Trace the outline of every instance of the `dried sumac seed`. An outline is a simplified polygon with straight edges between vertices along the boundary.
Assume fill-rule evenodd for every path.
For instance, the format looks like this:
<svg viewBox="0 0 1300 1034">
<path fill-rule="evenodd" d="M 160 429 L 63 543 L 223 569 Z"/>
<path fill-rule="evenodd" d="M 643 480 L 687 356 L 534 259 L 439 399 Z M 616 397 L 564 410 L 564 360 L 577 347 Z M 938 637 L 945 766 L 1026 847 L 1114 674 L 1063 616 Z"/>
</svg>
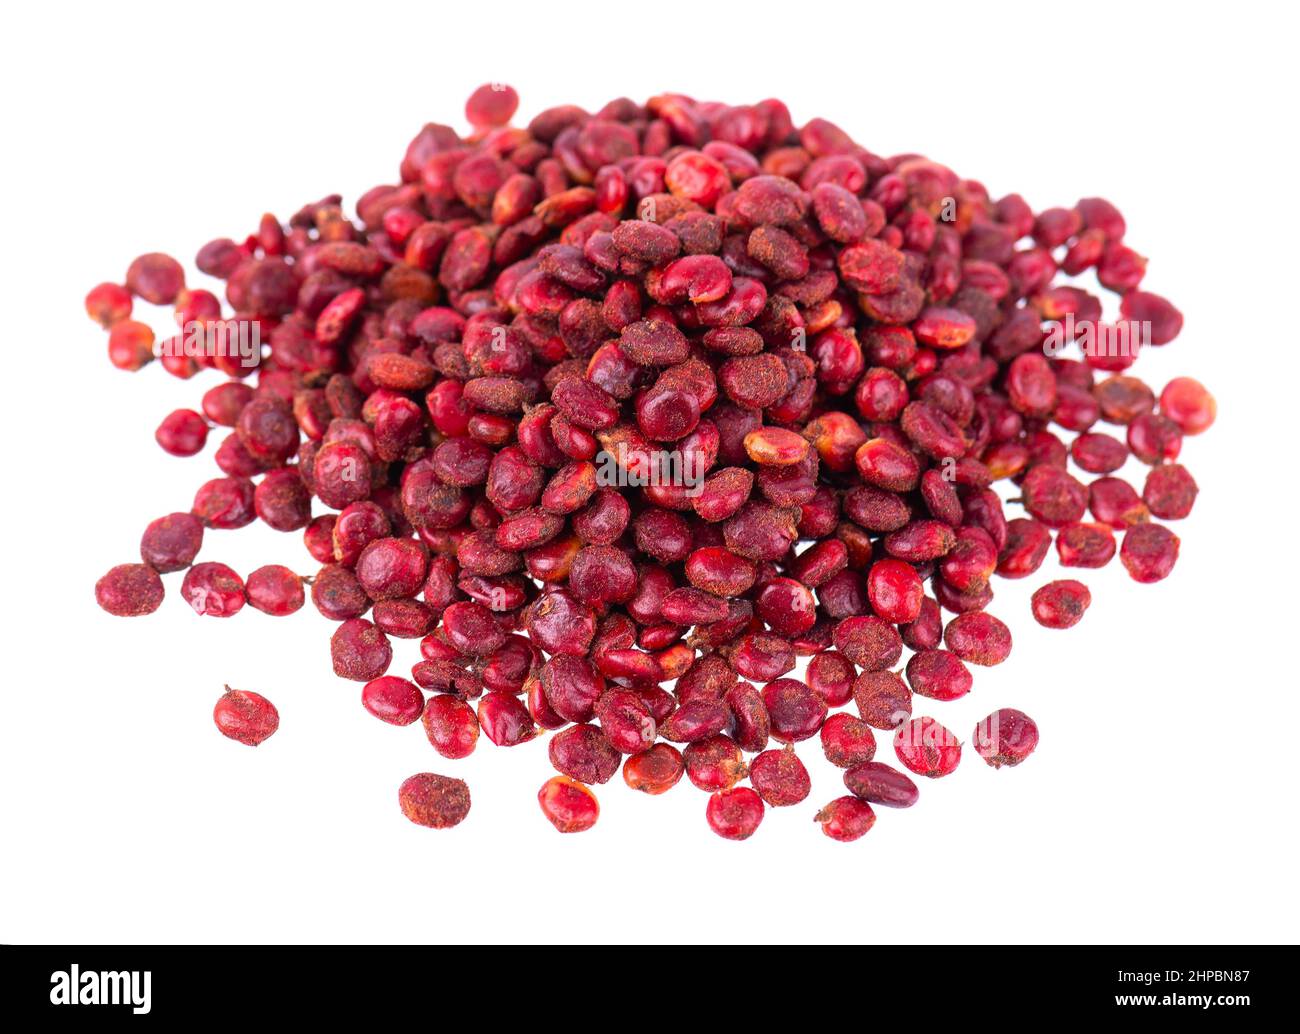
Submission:
<svg viewBox="0 0 1300 1034">
<path fill-rule="evenodd" d="M 682 753 L 668 743 L 658 743 L 645 751 L 629 756 L 623 763 L 623 779 L 630 788 L 652 795 L 662 794 L 677 784 L 685 770 Z"/>
<path fill-rule="evenodd" d="M 839 713 L 829 717 L 821 729 L 820 735 L 823 751 L 828 761 L 840 768 L 847 768 L 872 760 L 876 749 L 876 742 L 869 723 L 845 713 Z"/>
<path fill-rule="evenodd" d="M 976 725 L 972 739 L 973 746 L 977 754 L 993 768 L 1018 765 L 1028 757 L 1037 746 L 1039 737 L 1037 725 L 1027 714 L 1015 709 L 1005 708 L 994 712 L 983 719 Z"/>
<path fill-rule="evenodd" d="M 814 819 L 822 826 L 823 833 L 832 839 L 843 842 L 850 842 L 858 839 L 866 834 L 874 824 L 876 815 L 869 804 L 856 796 L 843 796 L 832 801 L 818 812 Z"/>
<path fill-rule="evenodd" d="M 914 782 L 903 773 L 882 762 L 870 761 L 853 766 L 844 773 L 845 785 L 853 795 L 869 803 L 888 807 L 905 808 L 915 804 L 920 794 Z"/>
<path fill-rule="evenodd" d="M 403 782 L 399 790 L 399 805 L 403 813 L 412 823 L 438 829 L 453 827 L 465 819 L 470 809 L 470 795 L 468 785 L 462 780 L 426 772 L 411 776 Z"/>
<path fill-rule="evenodd" d="M 223 695 L 214 707 L 213 718 L 218 729 L 224 736 L 250 746 L 257 746 L 275 733 L 279 725 L 279 713 L 270 701 L 260 694 L 251 691 L 233 690 L 227 686 Z"/>
<path fill-rule="evenodd" d="M 538 792 L 538 801 L 544 816 L 561 833 L 583 832 L 591 828 L 599 818 L 599 807 L 596 797 L 588 787 L 577 781 L 566 776 L 561 775 L 550 778 Z"/>
<path fill-rule="evenodd" d="M 1059 629 L 1069 628 L 1078 623 L 1091 603 L 1091 595 L 1086 586 L 1076 580 L 1056 580 L 1036 590 L 1031 599 L 1032 611 L 1036 620 L 1045 627 Z"/>
<path fill-rule="evenodd" d="M 1151 583 L 1161 580 L 1170 574 L 1178 557 L 1180 541 L 1177 535 L 1161 525 L 1153 523 L 1136 524 L 1126 531 L 1120 550 L 1120 557 L 1124 566 L 1134 580 L 1143 583 Z"/>
<path fill-rule="evenodd" d="M 932 778 L 946 776 L 956 769 L 961 757 L 961 744 L 954 734 L 937 721 L 927 717 L 913 718 L 899 727 L 895 734 L 894 743 L 895 752 L 904 766 L 914 773 Z"/>
</svg>

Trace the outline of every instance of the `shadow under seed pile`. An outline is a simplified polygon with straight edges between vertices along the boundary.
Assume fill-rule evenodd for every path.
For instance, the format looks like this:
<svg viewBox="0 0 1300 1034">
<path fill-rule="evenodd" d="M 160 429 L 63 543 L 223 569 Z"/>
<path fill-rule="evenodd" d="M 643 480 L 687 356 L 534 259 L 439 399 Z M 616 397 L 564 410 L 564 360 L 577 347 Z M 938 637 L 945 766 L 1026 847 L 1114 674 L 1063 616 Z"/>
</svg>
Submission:
<svg viewBox="0 0 1300 1034">
<path fill-rule="evenodd" d="M 166 416 L 154 437 L 169 454 L 195 456 L 217 429 L 219 477 L 201 486 L 190 508 L 147 525 L 138 562 L 113 568 L 95 587 L 100 606 L 115 616 L 147 615 L 163 602 L 162 574 L 184 572 L 181 594 L 198 615 L 229 618 L 245 607 L 286 616 L 310 601 L 337 626 L 329 644 L 336 674 L 363 684 L 362 705 L 383 722 L 421 726 L 442 758 L 465 758 L 480 739 L 514 747 L 547 732 L 554 776 L 537 793 L 541 811 L 562 833 L 591 829 L 600 812 L 592 787 L 622 775 L 629 788 L 660 795 L 682 779 L 707 793 L 706 822 L 723 838 L 752 836 L 768 807 L 798 806 L 813 790 L 794 745 L 816 737 L 850 792 L 810 812 L 833 840 L 861 838 L 877 819 L 873 807 L 911 807 L 919 790 L 906 772 L 875 759 L 877 734 L 891 732 L 898 765 L 915 776 L 946 777 L 962 760 L 961 740 L 933 717 L 913 714 L 914 697 L 950 702 L 972 689 L 971 665 L 1001 664 L 1013 647 L 1009 627 L 988 613 L 992 576 L 1029 577 L 1055 543 L 1062 565 L 1086 570 L 1118 558 L 1139 583 L 1168 576 L 1180 541 L 1163 523 L 1189 515 L 1198 487 L 1178 459 L 1182 440 L 1214 422 L 1214 400 L 1196 380 L 1176 378 L 1158 395 L 1127 372 L 1142 347 L 1167 345 L 1181 330 L 1181 313 L 1141 287 L 1147 260 L 1127 245 L 1121 212 L 1097 197 L 1035 214 L 1018 194 L 993 200 L 983 186 L 919 156 L 879 157 L 821 118 L 797 128 L 779 100 L 732 107 L 665 93 L 642 105 L 620 98 L 594 114 L 562 105 L 514 128 L 515 91 L 496 84 L 478 89 L 466 105 L 470 136 L 430 123 L 409 144 L 396 183 L 369 190 L 349 217 L 337 195 L 306 205 L 284 225 L 269 214 L 246 240 L 216 239 L 198 251 L 198 270 L 225 283 L 225 305 L 165 254 L 146 255 L 86 297 L 87 312 L 109 332 L 109 360 L 126 371 L 158 362 L 172 376 L 222 375 L 196 408 Z M 221 562 L 194 563 L 207 533 L 255 522 L 299 533 L 319 568 L 307 578 L 276 564 L 242 577 Z M 422 772 L 402 783 L 398 802 L 410 821 L 437 828 L 459 824 L 471 807 L 464 781 Z M 1016 766 L 1036 748 L 1039 730 L 1025 713 L 1001 708 L 982 721 L 967 742 L 989 766 Z M 223 734 L 255 746 L 278 728 L 276 708 L 258 694 L 228 690 L 214 713 Z M 1033 594 L 1032 615 L 1050 629 L 1077 624 L 1091 601 L 1081 581 L 1056 580 Z M 174 308 L 180 334 L 161 340 L 131 313 L 136 300 Z M 1118 321 L 1106 322 L 1099 297 L 1053 279 L 1089 271 L 1119 298 Z M 390 674 L 393 638 L 421 641 L 410 679 Z M 1152 467 L 1141 492 L 1114 475 L 1132 454 Z M 1008 516 L 993 484 L 1010 479 L 1025 515 Z M 789 677 L 798 656 L 810 656 L 806 681 Z"/>
</svg>

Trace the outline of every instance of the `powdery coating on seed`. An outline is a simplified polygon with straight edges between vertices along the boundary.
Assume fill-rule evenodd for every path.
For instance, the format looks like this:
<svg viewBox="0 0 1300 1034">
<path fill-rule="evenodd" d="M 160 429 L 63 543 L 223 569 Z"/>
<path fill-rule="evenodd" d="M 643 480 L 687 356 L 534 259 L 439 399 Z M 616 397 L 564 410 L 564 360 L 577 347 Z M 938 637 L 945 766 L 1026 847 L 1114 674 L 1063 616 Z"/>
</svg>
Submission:
<svg viewBox="0 0 1300 1034">
<path fill-rule="evenodd" d="M 912 694 L 904 680 L 896 673 L 889 671 L 863 672 L 854 682 L 853 691 L 854 702 L 862 719 L 875 729 L 891 731 L 897 728 L 910 717 L 912 709 Z"/>
<path fill-rule="evenodd" d="M 1199 489 L 1191 474 L 1182 465 L 1170 463 L 1155 467 L 1148 473 L 1143 490 L 1142 498 L 1152 515 L 1163 520 L 1183 519 L 1190 514 Z"/>
<path fill-rule="evenodd" d="M 891 667 L 900 659 L 903 645 L 901 638 L 894 627 L 878 617 L 868 615 L 849 617 L 839 623 L 834 629 L 833 638 L 836 649 L 858 667 L 871 671 L 880 671 Z"/>
<path fill-rule="evenodd" d="M 870 726 L 864 721 L 846 713 L 839 713 L 829 717 L 821 729 L 820 736 L 823 751 L 828 761 L 839 768 L 846 768 L 872 760 L 876 749 L 876 741 Z"/>
<path fill-rule="evenodd" d="M 430 773 L 420 773 L 407 778 L 399 789 L 399 805 L 403 813 L 411 822 L 431 828 L 442 829 L 457 825 L 464 820 L 470 809 L 470 794 L 468 786 L 463 780 Z"/>
<path fill-rule="evenodd" d="M 250 746 L 257 746 L 275 733 L 279 725 L 279 714 L 273 704 L 262 695 L 249 691 L 233 690 L 226 686 L 226 691 L 214 707 L 213 718 L 218 729 L 224 736 Z"/>
<path fill-rule="evenodd" d="M 775 807 L 794 806 L 807 798 L 811 789 L 811 780 L 806 768 L 789 746 L 783 749 L 767 750 L 757 755 L 750 764 L 749 777 L 754 789 L 767 805 Z"/>
<path fill-rule="evenodd" d="M 114 567 L 97 582 L 95 588 L 96 600 L 100 607 L 109 613 L 121 617 L 142 616 L 152 613 L 160 606 L 164 596 L 164 586 L 157 573 L 150 567 L 144 564 L 125 564 Z"/>
</svg>

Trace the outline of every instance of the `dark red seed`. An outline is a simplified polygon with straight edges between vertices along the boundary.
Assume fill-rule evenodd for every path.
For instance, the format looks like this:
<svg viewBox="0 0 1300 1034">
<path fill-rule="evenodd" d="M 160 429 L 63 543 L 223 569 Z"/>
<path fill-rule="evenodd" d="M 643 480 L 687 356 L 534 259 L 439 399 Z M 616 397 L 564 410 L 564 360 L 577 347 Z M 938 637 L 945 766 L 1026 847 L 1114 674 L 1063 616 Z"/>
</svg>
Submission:
<svg viewBox="0 0 1300 1034">
<path fill-rule="evenodd" d="M 470 809 L 470 796 L 467 784 L 462 780 L 429 773 L 421 773 L 412 776 L 403 782 L 399 790 L 399 805 L 404 815 L 412 822 L 427 827 L 441 829 L 458 825 L 467 815 Z"/>
<path fill-rule="evenodd" d="M 356 681 L 369 682 L 382 676 L 391 662 L 392 650 L 387 638 L 374 624 L 362 618 L 353 618 L 343 622 L 334 633 L 331 639 L 331 654 L 334 671 L 339 677 Z"/>
<path fill-rule="evenodd" d="M 609 781 L 618 770 L 622 760 L 622 754 L 612 745 L 600 728 L 589 724 L 576 724 L 559 732 L 551 739 L 548 750 L 551 762 L 558 772 L 580 782 L 602 784 Z"/>
<path fill-rule="evenodd" d="M 839 622 L 834 631 L 833 638 L 836 649 L 857 666 L 868 671 L 879 671 L 889 668 L 899 660 L 902 650 L 902 640 L 895 628 L 890 624 L 876 616 L 853 616 Z"/>
<path fill-rule="evenodd" d="M 770 718 L 772 736 L 782 742 L 796 742 L 814 736 L 821 727 L 827 716 L 827 704 L 802 681 L 791 678 L 779 678 L 769 683 L 762 691 L 762 698 Z"/>
<path fill-rule="evenodd" d="M 201 547 L 203 539 L 203 524 L 197 517 L 187 513 L 174 513 L 149 523 L 142 537 L 140 549 L 143 562 L 161 574 L 182 570 L 190 566 Z"/>
<path fill-rule="evenodd" d="M 906 683 L 898 674 L 888 671 L 874 671 L 861 673 L 855 681 L 853 689 L 854 702 L 862 719 L 874 728 L 888 731 L 896 729 L 910 717 L 912 709 L 912 694 Z"/>
<path fill-rule="evenodd" d="M 844 784 L 855 796 L 872 804 L 889 807 L 906 808 L 915 804 L 920 794 L 914 782 L 903 773 L 882 762 L 871 761 L 854 766 L 844 773 Z"/>
</svg>

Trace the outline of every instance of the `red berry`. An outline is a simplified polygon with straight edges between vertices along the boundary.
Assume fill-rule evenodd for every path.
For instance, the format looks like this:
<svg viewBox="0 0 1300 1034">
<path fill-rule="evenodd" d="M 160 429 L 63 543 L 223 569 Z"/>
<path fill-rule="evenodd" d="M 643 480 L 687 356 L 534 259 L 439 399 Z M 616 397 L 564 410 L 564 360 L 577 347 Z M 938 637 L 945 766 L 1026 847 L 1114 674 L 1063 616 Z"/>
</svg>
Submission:
<svg viewBox="0 0 1300 1034">
<path fill-rule="evenodd" d="M 250 746 L 257 746 L 278 730 L 279 720 L 278 711 L 271 702 L 261 695 L 251 691 L 233 690 L 227 686 L 226 691 L 216 704 L 213 715 L 218 730 L 225 736 Z"/>
</svg>

